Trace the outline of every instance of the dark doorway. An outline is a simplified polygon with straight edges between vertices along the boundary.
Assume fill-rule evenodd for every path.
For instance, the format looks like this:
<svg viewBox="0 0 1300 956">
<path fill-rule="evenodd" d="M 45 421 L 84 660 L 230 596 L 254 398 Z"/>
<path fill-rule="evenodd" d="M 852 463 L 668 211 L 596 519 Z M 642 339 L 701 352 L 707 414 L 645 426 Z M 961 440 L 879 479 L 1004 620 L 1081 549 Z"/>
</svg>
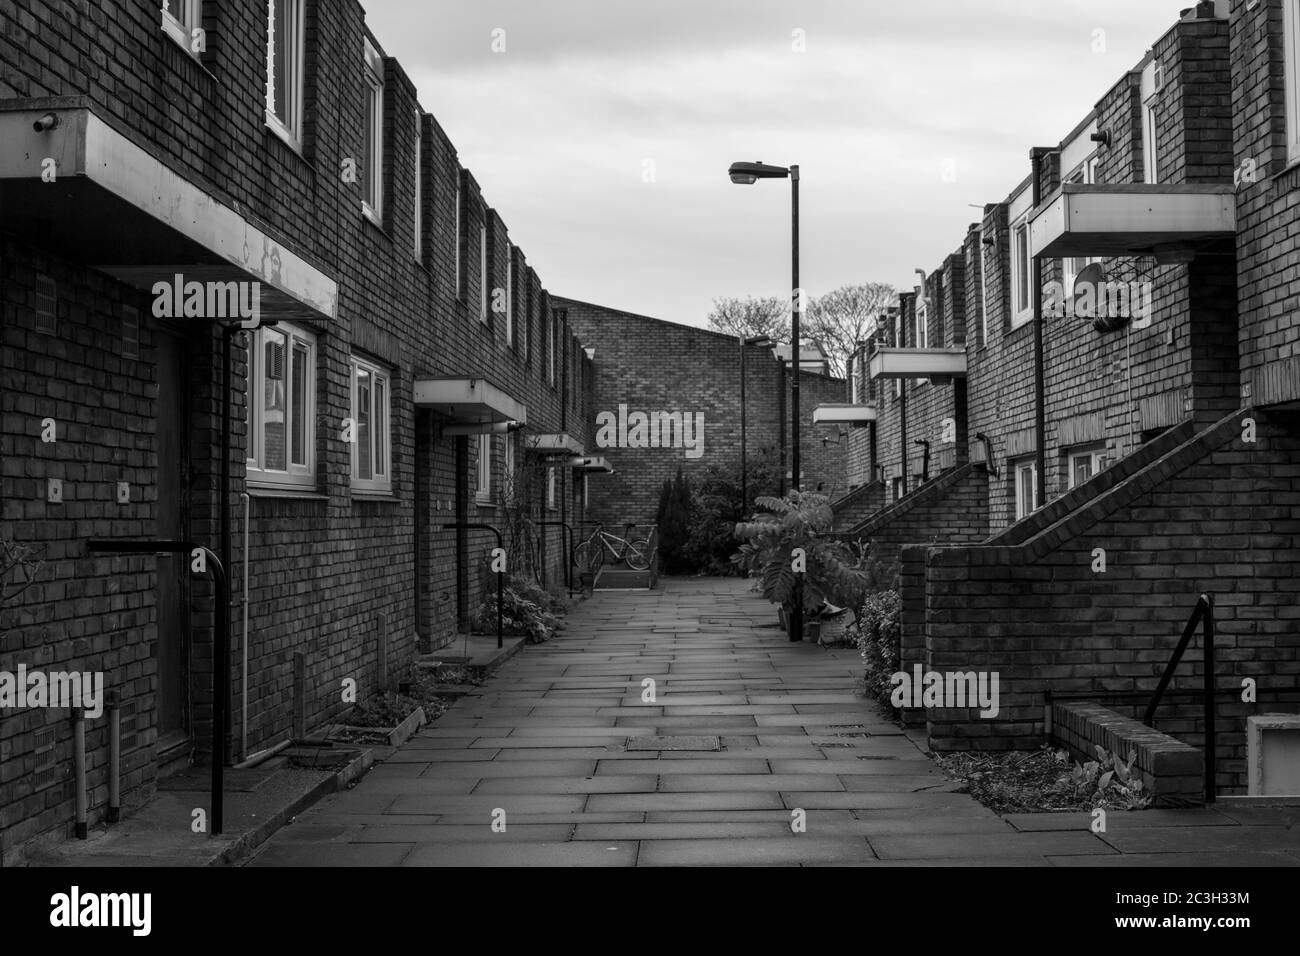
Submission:
<svg viewBox="0 0 1300 956">
<path fill-rule="evenodd" d="M 165 761 L 188 754 L 191 737 L 189 670 L 189 556 L 182 553 L 157 557 L 157 631 L 153 651 L 158 677 L 157 720 L 159 761 Z M 155 445 L 158 464 L 157 480 L 156 533 L 158 538 L 184 540 L 189 532 L 187 513 L 190 458 L 188 440 L 189 382 L 185 340 L 162 328 L 157 337 L 157 371 L 158 391 Z"/>
</svg>

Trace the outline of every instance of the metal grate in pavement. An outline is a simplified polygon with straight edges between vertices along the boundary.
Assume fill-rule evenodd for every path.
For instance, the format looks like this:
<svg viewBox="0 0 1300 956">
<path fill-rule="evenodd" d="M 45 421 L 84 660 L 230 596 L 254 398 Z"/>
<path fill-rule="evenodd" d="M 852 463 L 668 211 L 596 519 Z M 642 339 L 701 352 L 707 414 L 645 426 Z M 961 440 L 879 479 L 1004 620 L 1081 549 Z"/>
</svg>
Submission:
<svg viewBox="0 0 1300 956">
<path fill-rule="evenodd" d="M 721 751 L 719 737 L 703 735 L 662 735 L 660 736 L 641 736 L 628 738 L 626 751 Z"/>
</svg>

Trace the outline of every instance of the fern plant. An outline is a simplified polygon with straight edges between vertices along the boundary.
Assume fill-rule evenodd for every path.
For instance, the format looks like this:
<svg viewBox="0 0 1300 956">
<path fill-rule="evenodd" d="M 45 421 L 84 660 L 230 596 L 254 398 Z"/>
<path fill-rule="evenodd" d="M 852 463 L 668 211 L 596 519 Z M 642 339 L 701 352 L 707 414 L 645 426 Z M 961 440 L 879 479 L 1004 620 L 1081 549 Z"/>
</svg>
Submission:
<svg viewBox="0 0 1300 956">
<path fill-rule="evenodd" d="M 825 603 L 860 608 L 870 577 L 861 557 L 847 543 L 829 536 L 834 516 L 827 496 L 790 491 L 784 498 L 760 497 L 754 503 L 767 512 L 754 515 L 750 521 L 736 524 L 735 535 L 742 543 L 732 560 L 744 573 L 756 579 L 758 590 L 770 601 L 791 611 L 801 596 L 805 613 L 814 613 Z"/>
</svg>

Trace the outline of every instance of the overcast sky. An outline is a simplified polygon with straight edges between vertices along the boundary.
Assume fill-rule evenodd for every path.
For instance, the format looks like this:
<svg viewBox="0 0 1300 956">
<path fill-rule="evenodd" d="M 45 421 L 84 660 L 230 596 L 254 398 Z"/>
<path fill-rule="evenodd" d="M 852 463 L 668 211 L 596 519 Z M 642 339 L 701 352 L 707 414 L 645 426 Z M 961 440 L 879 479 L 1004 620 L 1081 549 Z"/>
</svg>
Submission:
<svg viewBox="0 0 1300 956">
<path fill-rule="evenodd" d="M 932 269 L 959 245 L 980 204 L 1001 200 L 1027 173 L 1030 146 L 1057 144 L 1194 0 L 812 0 L 799 3 L 748 0 L 367 0 L 367 20 L 388 55 L 397 57 L 418 88 L 421 105 L 435 115 L 551 293 L 701 326 L 715 296 L 785 295 L 789 285 L 789 183 L 775 180 L 745 187 L 730 184 L 725 168 L 740 159 L 801 166 L 801 282 L 811 295 L 869 279 L 911 288 L 916 266 Z M 795 30 L 802 31 L 804 52 L 796 52 Z"/>
</svg>

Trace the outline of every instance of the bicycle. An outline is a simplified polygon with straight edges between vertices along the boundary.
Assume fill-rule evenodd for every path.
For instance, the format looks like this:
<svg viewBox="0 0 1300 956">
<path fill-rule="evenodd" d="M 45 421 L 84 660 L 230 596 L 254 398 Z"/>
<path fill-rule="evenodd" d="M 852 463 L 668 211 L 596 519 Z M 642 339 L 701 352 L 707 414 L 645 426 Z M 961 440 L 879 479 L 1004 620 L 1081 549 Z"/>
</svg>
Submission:
<svg viewBox="0 0 1300 956">
<path fill-rule="evenodd" d="M 616 562 L 625 562 L 630 569 L 640 571 L 649 568 L 650 553 L 649 542 L 644 538 L 633 540 L 605 531 L 602 523 L 597 525 L 591 536 L 577 545 L 574 550 L 574 562 L 579 569 L 593 574 L 599 571 L 604 562 L 607 551 Z M 636 524 L 629 521 L 623 530 L 628 536 Z"/>
</svg>

